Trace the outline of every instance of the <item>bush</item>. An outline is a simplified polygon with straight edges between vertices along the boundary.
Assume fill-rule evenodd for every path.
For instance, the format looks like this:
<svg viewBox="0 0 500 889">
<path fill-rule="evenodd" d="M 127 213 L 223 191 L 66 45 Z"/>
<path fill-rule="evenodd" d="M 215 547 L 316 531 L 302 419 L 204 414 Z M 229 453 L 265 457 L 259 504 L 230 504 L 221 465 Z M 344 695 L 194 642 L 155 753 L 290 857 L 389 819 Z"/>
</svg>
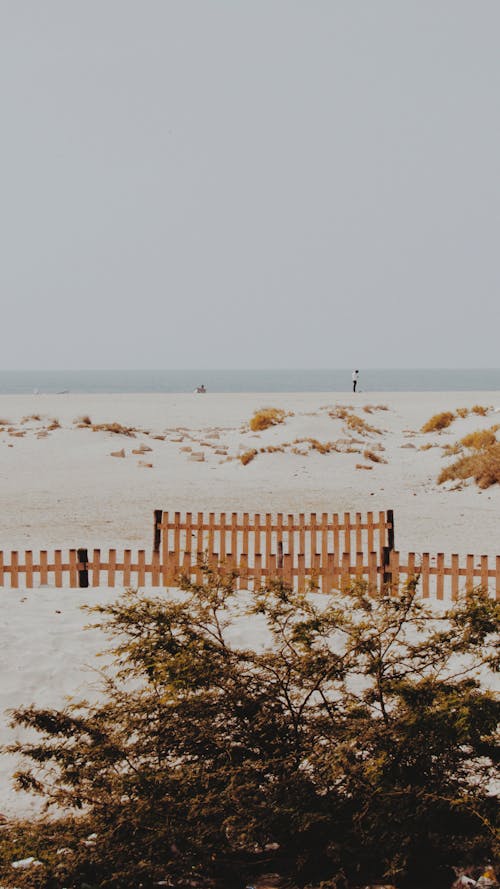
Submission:
<svg viewBox="0 0 500 889">
<path fill-rule="evenodd" d="M 436 431 L 440 431 L 450 426 L 455 418 L 455 413 L 449 412 L 443 412 L 432 416 L 422 427 L 422 432 L 426 433 Z"/>
<path fill-rule="evenodd" d="M 275 425 L 283 423 L 286 415 L 285 410 L 274 408 L 265 408 L 258 411 L 256 411 L 250 421 L 250 429 L 253 431 L 261 431 Z"/>
<path fill-rule="evenodd" d="M 257 450 L 251 449 L 241 454 L 239 458 L 242 465 L 246 465 L 253 460 L 257 453 Z"/>
<path fill-rule="evenodd" d="M 235 575 L 220 576 L 205 568 L 201 584 L 183 583 L 183 597 L 143 597 L 129 590 L 116 603 L 92 609 L 113 641 L 114 668 L 104 681 L 104 699 L 97 705 L 70 703 L 61 711 L 26 706 L 13 713 L 14 724 L 37 731 L 40 738 L 10 747 L 33 763 L 17 774 L 17 786 L 43 794 L 48 801 L 77 814 L 38 824 L 16 824 L 0 832 L 0 879 L 12 885 L 11 859 L 37 855 L 42 865 L 15 874 L 16 887 L 129 889 L 165 885 L 242 886 L 263 870 L 284 875 L 299 885 L 356 885 L 397 880 L 399 886 L 437 886 L 452 865 L 465 865 L 495 853 L 496 802 L 490 795 L 498 754 L 495 737 L 500 705 L 477 681 L 477 666 L 496 668 L 500 605 L 478 591 L 457 604 L 445 617 L 433 618 L 418 599 L 416 579 L 395 595 L 369 594 L 361 584 L 342 597 L 300 596 L 278 580 L 245 598 L 235 591 Z M 238 646 L 242 619 L 267 626 L 268 642 L 259 651 Z"/>
<path fill-rule="evenodd" d="M 482 490 L 496 483 L 500 483 L 500 441 L 492 445 L 467 456 L 462 457 L 454 463 L 442 470 L 438 478 L 438 485 L 450 480 L 465 480 L 472 478 Z"/>
<path fill-rule="evenodd" d="M 477 450 L 481 450 L 494 444 L 496 440 L 495 432 L 491 429 L 489 430 L 478 430 L 467 435 L 462 438 L 460 444 L 465 447 Z"/>
</svg>

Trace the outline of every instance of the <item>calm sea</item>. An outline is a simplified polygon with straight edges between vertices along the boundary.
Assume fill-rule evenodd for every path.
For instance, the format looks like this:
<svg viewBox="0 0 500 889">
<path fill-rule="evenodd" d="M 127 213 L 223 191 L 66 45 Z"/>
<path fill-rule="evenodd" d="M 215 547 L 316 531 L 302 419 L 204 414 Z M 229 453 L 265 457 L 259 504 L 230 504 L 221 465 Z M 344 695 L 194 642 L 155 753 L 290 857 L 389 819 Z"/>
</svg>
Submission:
<svg viewBox="0 0 500 889">
<path fill-rule="evenodd" d="M 127 370 L 38 371 L 34 370 L 16 371 L 0 371 L 0 394 L 105 393 L 131 393 L 148 392 L 181 393 L 193 391 L 196 386 L 203 383 L 209 392 L 345 392 L 351 389 L 351 370 L 330 369 L 314 370 L 193 370 Z M 416 391 L 472 391 L 489 390 L 500 391 L 500 369 L 360 369 L 358 389 L 365 392 Z"/>
</svg>

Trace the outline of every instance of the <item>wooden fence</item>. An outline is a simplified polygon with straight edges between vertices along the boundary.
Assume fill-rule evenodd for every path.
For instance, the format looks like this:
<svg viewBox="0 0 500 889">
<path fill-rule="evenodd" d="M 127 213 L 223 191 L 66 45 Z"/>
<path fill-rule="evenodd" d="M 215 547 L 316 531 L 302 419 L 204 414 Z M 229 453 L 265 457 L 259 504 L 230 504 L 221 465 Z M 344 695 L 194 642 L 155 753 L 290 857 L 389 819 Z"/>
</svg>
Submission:
<svg viewBox="0 0 500 889">
<path fill-rule="evenodd" d="M 244 589 L 258 588 L 272 577 L 281 577 L 300 591 L 315 589 L 326 593 L 345 588 L 355 579 L 366 581 L 372 590 L 386 585 L 396 593 L 399 584 L 416 575 L 420 575 L 420 590 L 424 598 L 448 599 L 456 597 L 459 591 L 480 585 L 489 589 L 491 595 L 500 600 L 500 557 L 445 555 L 441 553 L 436 555 L 410 553 L 405 557 L 385 546 L 381 557 L 379 552 L 315 552 L 307 560 L 304 552 L 283 553 L 280 565 L 276 553 L 270 553 L 265 561 L 259 552 L 250 560 L 247 554 L 241 553 L 237 562 L 229 552 L 225 554 L 224 567 L 238 571 L 238 587 Z M 36 586 L 75 587 L 158 587 L 175 586 L 181 574 L 200 582 L 203 576 L 200 561 L 193 561 L 191 552 L 186 551 L 179 561 L 170 558 L 165 562 L 157 550 L 150 555 L 141 550 L 134 554 L 127 549 L 120 553 L 111 548 L 106 555 L 97 549 L 91 553 L 82 548 L 64 554 L 58 549 L 50 557 L 46 550 L 34 556 L 33 552 L 0 554 L 0 587 L 31 589 Z M 221 565 L 221 554 L 213 552 L 206 557 L 215 565 Z"/>
<path fill-rule="evenodd" d="M 295 554 L 302 555 L 311 566 L 313 556 L 319 552 L 325 566 L 328 554 L 360 553 L 382 553 L 384 547 L 395 549 L 394 510 L 382 511 L 375 515 L 369 511 L 364 518 L 359 512 L 353 518 L 350 513 L 336 514 L 322 513 L 320 517 L 316 513 L 295 515 L 234 513 L 184 514 L 155 510 L 153 551 L 160 552 L 163 565 L 186 566 L 186 553 L 194 565 L 204 553 L 213 554 L 223 562 L 228 559 L 239 565 L 242 558 L 247 560 L 250 566 L 254 566 L 256 557 L 262 556 L 262 570 L 284 568 L 287 554 L 294 561 Z"/>
</svg>

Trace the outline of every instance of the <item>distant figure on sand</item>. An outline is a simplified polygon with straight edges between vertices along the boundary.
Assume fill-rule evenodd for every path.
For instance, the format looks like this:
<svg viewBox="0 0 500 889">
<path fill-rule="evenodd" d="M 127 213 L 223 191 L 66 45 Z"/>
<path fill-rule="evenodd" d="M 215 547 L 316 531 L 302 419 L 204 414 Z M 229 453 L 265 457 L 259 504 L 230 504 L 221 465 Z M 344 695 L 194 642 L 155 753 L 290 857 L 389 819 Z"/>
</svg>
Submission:
<svg viewBox="0 0 500 889">
<path fill-rule="evenodd" d="M 355 370 L 352 372 L 353 392 L 356 392 L 356 389 L 358 380 L 359 370 Z"/>
<path fill-rule="evenodd" d="M 195 392 L 198 393 L 206 393 L 206 388 L 204 384 L 199 385 L 201 386 L 196 387 Z"/>
</svg>

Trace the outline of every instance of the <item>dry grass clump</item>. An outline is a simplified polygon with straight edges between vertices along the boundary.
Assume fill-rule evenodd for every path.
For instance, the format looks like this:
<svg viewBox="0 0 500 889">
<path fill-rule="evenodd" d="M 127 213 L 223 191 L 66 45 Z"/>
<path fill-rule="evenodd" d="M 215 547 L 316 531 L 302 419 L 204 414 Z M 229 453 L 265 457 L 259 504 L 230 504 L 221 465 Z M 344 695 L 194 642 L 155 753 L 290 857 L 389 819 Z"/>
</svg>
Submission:
<svg viewBox="0 0 500 889">
<path fill-rule="evenodd" d="M 477 415 L 482 416 L 486 416 L 488 413 L 490 409 L 489 407 L 480 405 L 475 405 L 471 408 L 471 412 Z"/>
<path fill-rule="evenodd" d="M 21 423 L 22 424 L 32 421 L 36 422 L 40 422 L 42 418 L 41 419 L 41 415 L 37 414 L 33 414 L 33 415 L 26 416 L 22 418 Z"/>
<path fill-rule="evenodd" d="M 371 465 L 357 464 L 355 466 L 356 469 L 363 470 L 372 470 L 373 468 Z"/>
<path fill-rule="evenodd" d="M 327 442 L 323 443 L 315 439 L 309 439 L 311 450 L 317 451 L 321 454 L 327 454 L 336 449 L 332 442 Z"/>
<path fill-rule="evenodd" d="M 92 421 L 89 415 L 84 415 L 80 417 L 75 421 L 77 423 L 79 428 L 87 426 L 92 426 Z"/>
<path fill-rule="evenodd" d="M 376 463 L 382 463 L 387 464 L 387 460 L 380 456 L 380 454 L 372 450 L 366 449 L 363 453 L 364 458 Z"/>
<path fill-rule="evenodd" d="M 47 430 L 50 431 L 60 428 L 61 428 L 61 424 L 57 418 L 53 418 L 47 427 Z"/>
<path fill-rule="evenodd" d="M 465 418 L 469 415 L 469 411 L 468 408 L 462 407 L 463 408 L 458 408 L 456 409 L 456 413 L 457 417 L 461 418 Z"/>
<path fill-rule="evenodd" d="M 257 453 L 257 450 L 251 449 L 240 455 L 239 458 L 242 465 L 246 465 L 254 459 Z"/>
<path fill-rule="evenodd" d="M 249 423 L 251 431 L 261 431 L 275 425 L 283 423 L 286 415 L 284 410 L 276 408 L 265 408 L 255 412 Z"/>
<path fill-rule="evenodd" d="M 385 411 L 389 410 L 388 406 L 386 405 L 370 405 L 368 404 L 363 407 L 363 411 L 370 414 L 374 411 Z"/>
<path fill-rule="evenodd" d="M 347 406 L 341 406 L 339 405 L 333 409 L 328 411 L 328 415 L 333 419 L 338 419 L 345 420 L 349 415 L 349 410 Z"/>
<path fill-rule="evenodd" d="M 452 480 L 466 480 L 472 477 L 480 489 L 485 489 L 494 484 L 500 483 L 500 441 L 470 455 L 462 457 L 454 463 L 442 470 L 438 478 L 438 484 Z"/>
<path fill-rule="evenodd" d="M 268 446 L 260 448 L 259 451 L 261 453 L 285 453 L 285 448 L 289 446 L 288 444 L 284 444 L 279 446 Z"/>
<path fill-rule="evenodd" d="M 463 448 L 461 442 L 457 442 L 453 444 L 448 444 L 443 447 L 443 456 L 453 456 L 458 454 L 462 452 Z"/>
<path fill-rule="evenodd" d="M 356 432 L 361 435 L 366 435 L 372 433 L 381 434 L 381 430 L 368 424 L 364 419 L 354 414 L 349 414 L 346 418 L 346 424 L 349 429 Z"/>
<path fill-rule="evenodd" d="M 462 438 L 460 443 L 463 447 L 477 450 L 481 450 L 490 446 L 496 442 L 496 438 L 495 433 L 498 427 L 493 427 L 490 429 L 480 430 L 470 433 Z"/>
<path fill-rule="evenodd" d="M 433 415 L 422 427 L 421 431 L 425 433 L 437 431 L 440 431 L 448 427 L 453 421 L 456 415 L 453 412 L 447 411 Z"/>
<path fill-rule="evenodd" d="M 117 422 L 113 422 L 111 423 L 93 424 L 91 428 L 94 432 L 103 431 L 121 435 L 125 435 L 131 437 L 135 437 L 137 429 L 133 427 L 126 427 Z"/>
<path fill-rule="evenodd" d="M 421 451 L 426 451 L 434 447 L 437 447 L 437 445 L 432 443 L 426 443 L 419 447 L 420 452 Z"/>
</svg>

